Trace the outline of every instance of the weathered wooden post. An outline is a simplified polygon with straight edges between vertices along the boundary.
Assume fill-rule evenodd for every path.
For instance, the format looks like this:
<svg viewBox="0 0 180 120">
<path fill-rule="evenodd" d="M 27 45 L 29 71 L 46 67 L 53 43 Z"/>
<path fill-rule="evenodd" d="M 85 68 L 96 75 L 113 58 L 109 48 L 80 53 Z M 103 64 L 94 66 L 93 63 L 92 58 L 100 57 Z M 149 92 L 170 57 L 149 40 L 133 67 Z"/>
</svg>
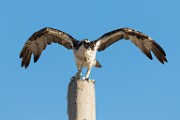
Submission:
<svg viewBox="0 0 180 120">
<path fill-rule="evenodd" d="M 94 80 L 82 80 L 78 79 L 77 81 L 74 77 L 72 77 L 68 87 L 68 120 L 96 120 L 95 97 L 95 84 Z"/>
</svg>

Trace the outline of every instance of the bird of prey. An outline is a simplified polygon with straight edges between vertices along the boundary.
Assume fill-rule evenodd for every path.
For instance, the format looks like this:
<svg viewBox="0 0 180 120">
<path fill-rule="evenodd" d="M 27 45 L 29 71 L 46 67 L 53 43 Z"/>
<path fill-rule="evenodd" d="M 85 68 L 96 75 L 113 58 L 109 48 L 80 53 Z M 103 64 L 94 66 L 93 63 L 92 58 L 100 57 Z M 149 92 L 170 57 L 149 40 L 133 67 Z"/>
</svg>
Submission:
<svg viewBox="0 0 180 120">
<path fill-rule="evenodd" d="M 26 42 L 20 54 L 20 58 L 22 58 L 22 61 L 21 66 L 26 68 L 29 66 L 32 53 L 34 56 L 34 62 L 37 62 L 42 52 L 46 47 L 46 46 L 51 44 L 53 41 L 53 43 L 57 43 L 63 46 L 68 49 L 70 49 L 73 51 L 76 64 L 78 71 L 75 76 L 79 79 L 81 74 L 83 66 L 87 68 L 87 72 L 86 73 L 85 78 L 88 79 L 92 68 L 94 66 L 99 68 L 102 67 L 98 60 L 96 59 L 96 55 L 97 51 L 102 51 L 104 50 L 112 44 L 122 39 L 129 40 L 137 46 L 148 58 L 152 60 L 153 59 L 151 53 L 152 52 L 161 63 L 167 62 L 166 55 L 166 54 L 160 45 L 157 43 L 152 39 L 146 35 L 141 32 L 138 31 L 127 27 L 114 30 L 103 35 L 97 39 L 92 41 L 87 40 L 89 39 L 84 39 L 80 41 L 74 38 L 70 35 L 62 31 L 53 28 L 47 27 L 44 28 L 34 33 Z"/>
</svg>

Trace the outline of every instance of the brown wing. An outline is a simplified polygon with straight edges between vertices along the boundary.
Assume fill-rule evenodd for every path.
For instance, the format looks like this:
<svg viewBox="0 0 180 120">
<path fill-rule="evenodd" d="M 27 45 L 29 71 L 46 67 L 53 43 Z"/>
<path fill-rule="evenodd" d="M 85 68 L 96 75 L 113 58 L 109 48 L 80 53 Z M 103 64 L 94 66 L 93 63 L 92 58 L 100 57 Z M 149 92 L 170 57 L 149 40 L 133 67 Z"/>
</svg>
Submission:
<svg viewBox="0 0 180 120">
<path fill-rule="evenodd" d="M 62 45 L 68 49 L 72 49 L 72 47 L 76 45 L 79 41 L 75 39 L 71 36 L 66 33 L 62 32 L 62 31 L 47 27 L 46 27 L 34 33 L 26 42 L 20 54 L 20 58 L 22 58 L 22 62 L 21 66 L 27 68 L 30 62 L 31 56 L 33 53 L 34 55 L 34 62 L 37 62 L 42 52 L 46 47 L 48 45 L 52 43 L 52 42 L 56 43 L 60 43 L 58 44 Z"/>
<path fill-rule="evenodd" d="M 156 43 L 156 42 L 146 35 L 138 31 L 134 30 L 130 28 L 121 28 L 107 33 L 102 36 L 98 39 L 92 42 L 96 42 L 99 47 L 98 46 L 98 51 L 102 51 L 104 50 L 112 44 L 122 39 L 126 39 L 126 40 L 130 39 L 137 47 L 141 49 L 141 50 L 148 58 L 152 60 L 152 58 L 151 51 L 152 51 L 160 62 L 164 64 L 164 62 L 167 62 L 166 55 L 164 51 L 160 46 L 160 45 Z"/>
</svg>

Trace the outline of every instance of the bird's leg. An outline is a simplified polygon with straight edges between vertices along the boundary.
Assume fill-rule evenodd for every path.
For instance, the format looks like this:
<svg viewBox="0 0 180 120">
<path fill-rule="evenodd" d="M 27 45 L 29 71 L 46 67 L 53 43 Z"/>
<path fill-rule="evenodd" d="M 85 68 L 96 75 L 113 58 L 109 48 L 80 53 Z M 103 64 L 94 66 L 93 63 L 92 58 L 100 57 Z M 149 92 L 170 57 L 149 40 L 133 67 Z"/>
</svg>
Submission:
<svg viewBox="0 0 180 120">
<path fill-rule="evenodd" d="M 78 67 L 78 71 L 75 76 L 76 80 L 80 79 L 82 71 L 82 70 L 81 66 L 79 69 Z"/>
<path fill-rule="evenodd" d="M 81 76 L 82 74 L 82 67 L 78 68 L 78 70 L 77 75 Z"/>
<path fill-rule="evenodd" d="M 92 68 L 93 67 L 88 68 L 86 74 L 85 79 L 88 80 L 89 80 L 89 76 Z"/>
<path fill-rule="evenodd" d="M 75 77 L 77 80 L 81 78 L 82 70 L 83 64 L 79 67 L 78 68 L 78 72 L 77 72 Z"/>
</svg>

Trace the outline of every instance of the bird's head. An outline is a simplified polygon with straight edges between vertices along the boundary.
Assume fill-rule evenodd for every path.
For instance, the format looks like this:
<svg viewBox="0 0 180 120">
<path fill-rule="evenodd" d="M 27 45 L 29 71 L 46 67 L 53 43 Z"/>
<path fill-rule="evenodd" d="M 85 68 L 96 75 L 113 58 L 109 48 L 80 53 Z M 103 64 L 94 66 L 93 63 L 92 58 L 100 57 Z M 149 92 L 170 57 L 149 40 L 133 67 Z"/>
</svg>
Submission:
<svg viewBox="0 0 180 120">
<path fill-rule="evenodd" d="M 82 46 L 83 44 L 85 48 L 89 49 L 90 45 L 90 41 L 87 39 L 83 39 L 82 42 Z"/>
<path fill-rule="evenodd" d="M 87 39 L 83 39 L 82 42 L 83 45 L 89 45 L 90 43 L 91 42 Z"/>
<path fill-rule="evenodd" d="M 84 44 L 89 43 L 91 42 L 87 39 L 83 39 L 82 41 Z"/>
</svg>

